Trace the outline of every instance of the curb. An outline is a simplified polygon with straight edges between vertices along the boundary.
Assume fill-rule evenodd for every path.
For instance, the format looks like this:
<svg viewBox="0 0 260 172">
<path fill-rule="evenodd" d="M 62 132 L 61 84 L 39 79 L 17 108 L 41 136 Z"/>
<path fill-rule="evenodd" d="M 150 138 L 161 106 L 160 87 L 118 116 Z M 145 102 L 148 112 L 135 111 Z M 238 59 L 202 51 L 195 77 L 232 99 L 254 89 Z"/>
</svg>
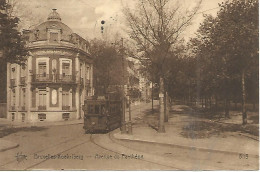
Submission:
<svg viewBox="0 0 260 172">
<path fill-rule="evenodd" d="M 11 146 L 6 148 L 0 149 L 0 152 L 2 152 L 12 149 L 19 147 L 19 144 L 15 144 L 17 145 Z"/>
<path fill-rule="evenodd" d="M 136 139 L 120 138 L 115 137 L 115 136 L 113 135 L 117 133 L 113 133 L 112 136 L 115 139 L 120 140 L 133 142 L 146 143 L 161 145 L 172 147 L 174 147 L 186 149 L 191 149 L 201 151 L 207 152 L 211 152 L 227 154 L 239 155 L 242 152 L 237 152 L 221 150 L 213 149 L 204 148 L 191 146 L 187 146 L 175 144 L 164 143 L 151 141 L 141 140 Z M 259 155 L 251 154 L 247 154 L 250 155 L 256 158 L 259 158 Z"/>
</svg>

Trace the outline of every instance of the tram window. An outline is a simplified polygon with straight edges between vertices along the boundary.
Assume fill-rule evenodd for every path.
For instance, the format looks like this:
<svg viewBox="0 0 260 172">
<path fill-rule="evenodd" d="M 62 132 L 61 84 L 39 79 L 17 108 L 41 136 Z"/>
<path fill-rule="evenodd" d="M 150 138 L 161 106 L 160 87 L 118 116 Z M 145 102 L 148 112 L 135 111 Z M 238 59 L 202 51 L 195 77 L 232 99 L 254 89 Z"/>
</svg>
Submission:
<svg viewBox="0 0 260 172">
<path fill-rule="evenodd" d="M 101 111 L 103 115 L 106 113 L 105 105 L 101 105 Z"/>
<path fill-rule="evenodd" d="M 88 105 L 88 113 L 91 113 L 89 114 L 94 113 L 93 106 L 94 105 Z"/>
<path fill-rule="evenodd" d="M 99 108 L 100 106 L 99 105 L 95 105 L 95 114 L 99 114 L 100 112 L 99 113 Z"/>
</svg>

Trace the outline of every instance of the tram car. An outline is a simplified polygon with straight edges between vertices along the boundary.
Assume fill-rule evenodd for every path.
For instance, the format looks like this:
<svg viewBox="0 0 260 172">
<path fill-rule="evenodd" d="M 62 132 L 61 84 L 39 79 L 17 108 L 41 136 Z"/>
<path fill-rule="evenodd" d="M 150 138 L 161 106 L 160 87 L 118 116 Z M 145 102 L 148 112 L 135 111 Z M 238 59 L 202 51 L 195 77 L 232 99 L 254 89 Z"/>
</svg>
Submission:
<svg viewBox="0 0 260 172">
<path fill-rule="evenodd" d="M 85 131 L 85 133 L 106 133 L 120 127 L 121 126 L 122 110 L 122 102 L 120 98 L 116 98 L 110 95 L 105 97 L 104 96 L 100 97 L 92 97 L 85 100 L 83 108 L 84 114 L 84 125 L 83 127 Z"/>
</svg>

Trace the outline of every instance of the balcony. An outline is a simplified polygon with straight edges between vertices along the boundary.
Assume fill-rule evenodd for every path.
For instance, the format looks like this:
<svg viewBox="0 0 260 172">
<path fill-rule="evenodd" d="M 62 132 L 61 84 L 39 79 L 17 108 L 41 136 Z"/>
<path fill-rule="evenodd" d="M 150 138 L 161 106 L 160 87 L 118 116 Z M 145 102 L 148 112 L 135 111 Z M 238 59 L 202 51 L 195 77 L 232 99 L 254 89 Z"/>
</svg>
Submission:
<svg viewBox="0 0 260 172">
<path fill-rule="evenodd" d="M 16 83 L 16 80 L 14 79 L 10 79 L 10 87 L 14 87 Z"/>
<path fill-rule="evenodd" d="M 61 74 L 63 75 L 59 75 L 58 82 L 66 82 L 64 83 L 69 82 L 75 82 L 75 78 L 74 75 L 69 75 Z"/>
<path fill-rule="evenodd" d="M 33 82 L 44 83 L 75 83 L 75 76 L 73 75 L 66 75 L 62 74 L 64 75 L 59 74 L 55 75 L 51 74 L 34 74 L 33 77 Z"/>
<path fill-rule="evenodd" d="M 52 82 L 53 78 L 53 75 L 51 74 L 34 74 L 33 77 L 33 82 Z"/>
<path fill-rule="evenodd" d="M 38 105 L 38 110 L 46 110 L 46 105 L 40 105 L 39 107 Z"/>
<path fill-rule="evenodd" d="M 25 85 L 25 82 L 26 78 L 25 77 L 21 77 L 20 79 L 20 83 L 21 85 Z"/>
<path fill-rule="evenodd" d="M 62 106 L 62 110 L 70 110 L 70 106 Z"/>
</svg>

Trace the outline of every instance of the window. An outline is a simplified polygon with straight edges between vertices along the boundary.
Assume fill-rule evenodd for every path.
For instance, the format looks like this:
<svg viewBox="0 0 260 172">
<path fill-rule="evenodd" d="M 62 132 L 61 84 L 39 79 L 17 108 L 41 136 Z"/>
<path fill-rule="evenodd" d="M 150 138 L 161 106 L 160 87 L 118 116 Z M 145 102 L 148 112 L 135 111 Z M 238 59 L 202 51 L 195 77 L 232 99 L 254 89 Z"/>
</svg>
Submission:
<svg viewBox="0 0 260 172">
<path fill-rule="evenodd" d="M 100 113 L 99 109 L 100 111 L 99 107 L 101 107 L 99 105 L 95 105 L 95 114 L 99 114 Z"/>
<path fill-rule="evenodd" d="M 11 75 L 11 79 L 15 79 L 16 75 L 15 77 L 16 72 L 15 71 L 15 67 L 14 67 L 10 70 L 12 70 Z"/>
<path fill-rule="evenodd" d="M 26 114 L 22 113 L 22 122 L 26 121 L 25 120 L 25 115 Z"/>
<path fill-rule="evenodd" d="M 87 68 L 86 71 L 87 69 L 86 74 L 86 78 L 89 79 L 90 79 L 90 68 L 88 66 Z"/>
<path fill-rule="evenodd" d="M 70 118 L 70 113 L 63 113 L 62 115 L 62 119 L 67 120 Z"/>
<path fill-rule="evenodd" d="M 39 62 L 38 65 L 38 74 L 40 74 L 44 76 L 46 76 L 47 68 L 46 62 Z"/>
<path fill-rule="evenodd" d="M 26 102 L 26 92 L 25 88 L 23 88 L 21 89 L 21 93 L 20 100 L 21 98 L 20 102 L 22 102 L 20 104 L 22 108 L 22 110 L 25 110 Z"/>
<path fill-rule="evenodd" d="M 88 114 L 93 114 L 94 112 L 94 106 L 92 105 L 88 105 Z"/>
<path fill-rule="evenodd" d="M 46 109 L 46 89 L 43 89 L 39 90 L 39 107 L 44 108 L 41 110 Z"/>
<path fill-rule="evenodd" d="M 12 101 L 11 99 L 12 103 L 12 106 L 15 107 L 16 97 L 16 93 L 14 88 L 12 91 Z"/>
<path fill-rule="evenodd" d="M 51 31 L 50 36 L 50 42 L 57 42 L 58 40 L 58 33 L 52 33 Z"/>
<path fill-rule="evenodd" d="M 15 119 L 15 113 L 12 113 L 12 121 L 16 120 Z"/>
<path fill-rule="evenodd" d="M 62 73 L 64 76 L 69 75 L 70 75 L 70 63 L 68 62 L 63 62 L 62 65 Z"/>
<path fill-rule="evenodd" d="M 46 118 L 46 114 L 38 114 L 38 118 L 40 121 L 44 121 Z"/>
<path fill-rule="evenodd" d="M 26 75 L 26 67 L 24 66 L 22 66 L 21 71 L 21 77 L 25 77 Z"/>
<path fill-rule="evenodd" d="M 70 106 L 70 100 L 69 91 L 65 90 L 63 90 L 62 93 L 62 106 L 65 107 Z"/>
</svg>

